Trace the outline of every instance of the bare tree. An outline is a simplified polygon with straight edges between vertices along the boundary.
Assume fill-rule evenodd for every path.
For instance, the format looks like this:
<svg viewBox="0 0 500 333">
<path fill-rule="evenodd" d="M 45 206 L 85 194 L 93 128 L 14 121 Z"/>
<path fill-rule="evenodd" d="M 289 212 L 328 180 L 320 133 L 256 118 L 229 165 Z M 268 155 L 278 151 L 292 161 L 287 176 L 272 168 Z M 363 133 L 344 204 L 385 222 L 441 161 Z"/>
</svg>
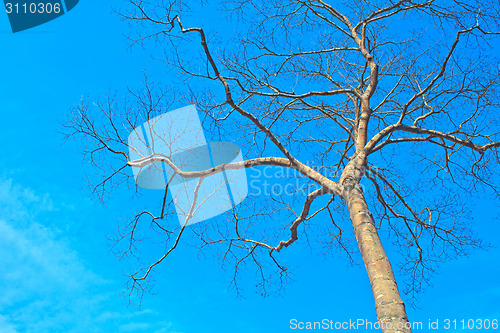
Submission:
<svg viewBox="0 0 500 333">
<path fill-rule="evenodd" d="M 197 190 L 204 179 L 222 171 L 271 165 L 291 170 L 308 191 L 295 191 L 295 195 L 251 196 L 222 217 L 192 226 L 190 239 L 198 239 L 200 248 L 222 245 L 222 263 L 233 262 L 236 279 L 239 268 L 251 262 L 263 278 L 260 285 L 265 292 L 271 285 L 273 273 L 282 283 L 288 271 L 279 261 L 279 253 L 301 237 L 306 237 L 317 221 L 331 220 L 332 225 L 307 239 L 324 241 L 325 248 L 337 247 L 350 257 L 349 239 L 354 236 L 371 284 L 378 318 L 384 332 L 411 332 L 403 301 L 378 233 L 383 233 L 402 251 L 403 269 L 408 275 L 408 293 L 419 291 L 437 262 L 465 254 L 469 249 L 483 246 L 473 235 L 468 217 L 468 198 L 474 195 L 499 196 L 498 170 L 500 140 L 498 120 L 499 91 L 498 44 L 500 5 L 494 1 L 354 1 L 292 0 L 288 1 L 226 0 L 214 6 L 203 2 L 190 9 L 185 1 L 150 1 L 130 0 L 120 14 L 133 28 L 132 43 L 166 52 L 162 56 L 168 67 L 177 71 L 182 84 L 166 91 L 146 81 L 142 92 L 130 91 L 124 102 L 110 97 L 103 103 L 81 103 L 68 125 L 71 133 L 86 139 L 90 161 L 104 173 L 93 189 L 101 196 L 120 182 L 130 182 L 130 168 L 161 162 L 172 168 L 178 177 L 198 179 Z M 155 152 L 134 160 L 130 158 L 127 137 L 136 127 L 168 110 L 174 95 L 177 100 L 196 104 L 212 134 L 239 143 L 248 159 L 203 170 L 187 171 L 175 164 L 169 156 Z M 141 226 L 148 226 L 158 231 L 167 248 L 158 260 L 132 274 L 131 290 L 143 290 L 149 275 L 181 241 L 187 222 L 177 228 L 167 227 L 167 220 L 173 214 L 172 205 L 167 198 L 168 183 L 158 202 L 134 217 L 119 237 L 128 244 L 124 252 L 133 253 Z M 352 225 L 352 234 L 342 218 L 348 216 Z M 302 201 L 301 210 L 296 212 L 294 200 Z"/>
</svg>

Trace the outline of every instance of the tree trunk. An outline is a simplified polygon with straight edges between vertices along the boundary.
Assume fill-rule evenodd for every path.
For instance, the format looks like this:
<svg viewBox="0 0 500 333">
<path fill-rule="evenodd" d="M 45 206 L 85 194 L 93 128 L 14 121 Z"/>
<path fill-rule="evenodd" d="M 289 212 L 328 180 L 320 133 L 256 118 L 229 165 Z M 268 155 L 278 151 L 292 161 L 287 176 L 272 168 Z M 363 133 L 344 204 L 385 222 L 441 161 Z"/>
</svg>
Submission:
<svg viewBox="0 0 500 333">
<path fill-rule="evenodd" d="M 357 183 L 348 181 L 344 186 L 343 197 L 347 203 L 358 246 L 364 262 L 373 292 L 378 320 L 383 333 L 412 333 L 405 310 L 405 306 L 400 296 L 390 262 L 384 250 L 375 226 L 374 221 L 366 203 L 361 187 Z"/>
</svg>

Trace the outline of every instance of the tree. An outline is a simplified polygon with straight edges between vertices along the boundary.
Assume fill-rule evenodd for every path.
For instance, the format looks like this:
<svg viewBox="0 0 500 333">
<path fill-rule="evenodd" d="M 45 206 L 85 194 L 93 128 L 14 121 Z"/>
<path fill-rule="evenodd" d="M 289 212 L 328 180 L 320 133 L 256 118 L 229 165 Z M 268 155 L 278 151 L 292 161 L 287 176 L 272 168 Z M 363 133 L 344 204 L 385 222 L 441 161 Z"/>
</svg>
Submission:
<svg viewBox="0 0 500 333">
<path fill-rule="evenodd" d="M 86 139 L 90 161 L 103 172 L 102 178 L 92 186 L 98 194 L 104 195 L 117 184 L 130 181 L 130 168 L 162 163 L 172 168 L 177 176 L 197 179 L 195 195 L 204 179 L 223 171 L 271 165 L 292 170 L 308 190 L 304 195 L 297 187 L 294 198 L 277 195 L 249 198 L 222 217 L 191 226 L 192 236 L 199 238 L 199 247 L 224 246 L 223 260 L 234 260 L 235 278 L 242 263 L 251 262 L 262 275 L 261 287 L 266 291 L 273 273 L 282 282 L 288 269 L 280 263 L 278 254 L 305 234 L 309 221 L 332 220 L 331 229 L 320 234 L 330 238 L 326 247 L 336 246 L 350 256 L 348 230 L 341 218 L 349 216 L 353 233 L 371 284 L 378 318 L 383 332 L 411 332 L 403 302 L 379 233 L 387 235 L 402 251 L 403 269 L 408 275 L 408 293 L 418 292 L 437 262 L 464 254 L 483 244 L 473 236 L 467 214 L 468 198 L 473 195 L 499 195 L 498 171 L 500 139 L 498 122 L 499 70 L 494 51 L 500 29 L 500 6 L 494 1 L 376 1 L 326 2 L 322 0 L 259 1 L 255 0 L 220 1 L 216 13 L 211 5 L 202 2 L 192 9 L 184 1 L 152 2 L 131 0 L 119 15 L 133 27 L 132 42 L 165 51 L 164 62 L 179 76 L 181 84 L 169 91 L 146 81 L 142 91 L 131 90 L 123 103 L 111 96 L 103 103 L 82 102 L 67 125 L 70 133 Z M 136 127 L 169 110 L 168 99 L 194 103 L 204 116 L 204 124 L 213 135 L 239 142 L 248 160 L 190 172 L 173 162 L 171 156 L 155 152 L 134 160 L 130 159 L 127 137 Z M 167 199 L 168 182 L 156 211 L 148 208 L 134 217 L 118 239 L 127 241 L 125 252 L 133 252 L 141 226 L 147 218 L 169 246 L 157 261 L 131 275 L 131 290 L 144 290 L 149 275 L 177 246 L 187 226 L 191 210 L 184 224 L 174 229 L 166 227 L 166 220 L 173 215 L 172 206 Z M 293 200 L 302 200 L 301 211 L 295 214 Z M 280 219 L 263 227 L 263 220 Z M 187 52 L 189 48 L 198 51 L 197 58 Z M 226 15 L 230 21 L 215 20 Z M 221 223 L 225 217 L 231 224 Z M 171 91 L 185 91 L 182 95 Z"/>
</svg>

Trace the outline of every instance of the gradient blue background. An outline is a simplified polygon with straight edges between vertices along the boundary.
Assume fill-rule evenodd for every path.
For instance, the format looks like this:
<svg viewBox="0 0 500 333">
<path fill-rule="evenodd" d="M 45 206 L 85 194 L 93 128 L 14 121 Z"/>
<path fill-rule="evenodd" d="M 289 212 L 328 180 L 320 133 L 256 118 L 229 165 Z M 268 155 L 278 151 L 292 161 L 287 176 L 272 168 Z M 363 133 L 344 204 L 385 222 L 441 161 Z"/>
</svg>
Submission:
<svg viewBox="0 0 500 333">
<path fill-rule="evenodd" d="M 12 35 L 6 13 L 0 14 L 0 116 L 0 332 L 194 332 L 288 332 L 290 318 L 305 321 L 364 319 L 376 321 L 370 286 L 363 265 L 349 266 L 343 258 L 327 257 L 302 245 L 293 246 L 283 255 L 294 267 L 294 281 L 283 296 L 263 298 L 248 291 L 245 298 L 238 298 L 228 286 L 230 275 L 222 272 L 216 262 L 199 256 L 195 250 L 181 246 L 159 269 L 155 284 L 156 295 L 144 297 L 141 310 L 128 306 L 128 299 L 119 295 L 125 287 L 127 264 L 116 259 L 110 251 L 112 243 L 104 236 L 115 234 L 122 207 L 130 204 L 117 198 L 104 207 L 91 198 L 88 190 L 83 189 L 90 167 L 82 161 L 79 144 L 72 141 L 64 144 L 61 125 L 72 106 L 78 103 L 83 95 L 102 96 L 110 90 L 123 93 L 127 85 L 138 86 L 143 79 L 143 69 L 155 80 L 170 80 L 167 70 L 140 48 L 130 48 L 123 35 L 129 28 L 112 13 L 111 6 L 118 6 L 121 1 L 83 1 L 69 13 L 42 26 Z M 408 308 L 410 321 L 423 321 L 425 328 L 429 319 L 500 319 L 500 287 L 499 248 L 494 248 L 487 252 L 477 252 L 469 257 L 443 264 L 434 277 L 434 286 L 426 289 L 417 304 L 421 309 Z M 480 237 L 498 247 L 498 203 L 482 201 L 476 204 L 473 223 Z M 389 257 L 395 255 L 388 246 Z M 251 275 L 246 283 L 252 284 Z"/>
</svg>

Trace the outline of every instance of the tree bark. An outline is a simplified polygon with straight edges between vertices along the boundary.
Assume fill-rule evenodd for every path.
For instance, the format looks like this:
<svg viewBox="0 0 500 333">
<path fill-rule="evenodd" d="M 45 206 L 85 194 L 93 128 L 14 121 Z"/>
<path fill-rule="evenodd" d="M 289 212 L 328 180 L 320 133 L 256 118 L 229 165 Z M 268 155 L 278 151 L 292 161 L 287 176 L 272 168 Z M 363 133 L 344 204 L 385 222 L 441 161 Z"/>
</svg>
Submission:
<svg viewBox="0 0 500 333">
<path fill-rule="evenodd" d="M 381 242 L 371 214 L 369 211 L 363 192 L 359 184 L 351 179 L 346 179 L 344 186 L 343 197 L 347 204 L 357 243 L 364 262 L 371 285 L 375 303 L 378 320 L 383 333 L 412 333 L 405 310 L 405 306 L 400 296 L 390 262 L 384 250 Z"/>
</svg>

